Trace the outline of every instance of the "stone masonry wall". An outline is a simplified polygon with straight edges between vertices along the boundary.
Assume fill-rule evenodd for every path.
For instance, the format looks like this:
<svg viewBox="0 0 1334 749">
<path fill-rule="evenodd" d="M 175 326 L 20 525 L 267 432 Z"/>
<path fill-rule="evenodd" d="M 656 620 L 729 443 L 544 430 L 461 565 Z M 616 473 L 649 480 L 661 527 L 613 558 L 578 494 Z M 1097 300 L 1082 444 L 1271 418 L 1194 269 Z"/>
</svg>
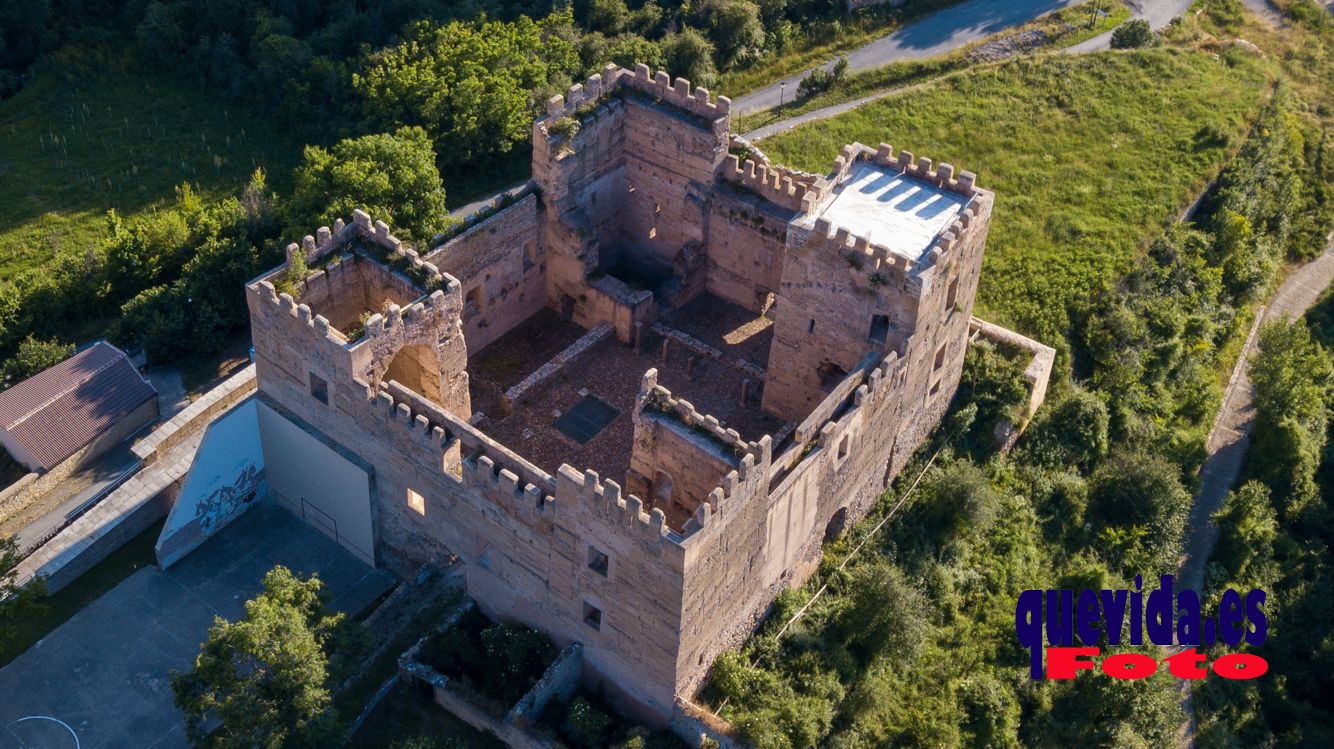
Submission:
<svg viewBox="0 0 1334 749">
<path fill-rule="evenodd" d="M 709 292 L 756 312 L 761 310 L 769 294 L 777 292 L 780 287 L 788 224 L 795 214 L 743 190 L 736 190 L 720 186 L 714 193 L 708 217 L 707 288 Z"/>
<path fill-rule="evenodd" d="M 470 349 L 475 353 L 546 306 L 546 255 L 540 236 L 541 216 L 537 196 L 529 195 L 422 257 L 460 281 L 464 291 L 463 332 Z"/>
</svg>

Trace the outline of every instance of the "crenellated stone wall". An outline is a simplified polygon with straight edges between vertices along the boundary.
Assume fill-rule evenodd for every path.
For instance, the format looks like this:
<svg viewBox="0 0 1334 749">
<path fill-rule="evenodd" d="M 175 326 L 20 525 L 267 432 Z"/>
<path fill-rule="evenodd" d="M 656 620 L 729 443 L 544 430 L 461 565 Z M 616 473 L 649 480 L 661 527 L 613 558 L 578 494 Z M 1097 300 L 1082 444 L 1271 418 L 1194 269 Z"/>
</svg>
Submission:
<svg viewBox="0 0 1334 749">
<path fill-rule="evenodd" d="M 683 713 L 717 656 L 750 635 L 779 590 L 802 583 L 817 567 L 822 542 L 864 515 L 945 412 L 960 377 L 993 199 L 972 174 L 883 146 L 848 145 L 824 176 L 776 166 L 729 136 L 730 101 L 660 73 L 610 67 L 554 98 L 534 124 L 533 192 L 421 257 L 363 212 L 292 247 L 314 270 L 287 294 L 283 267 L 248 284 L 261 402 L 364 469 L 369 478 L 377 563 L 405 575 L 429 561 L 454 554 L 463 562 L 468 592 L 488 615 L 537 627 L 563 646 L 580 643 L 585 684 L 602 688 L 632 716 L 661 727 L 673 717 L 697 741 L 708 717 Z M 634 434 L 627 476 L 605 476 L 568 463 L 549 473 L 470 423 L 467 358 L 546 305 L 576 323 L 638 349 L 643 334 L 671 336 L 705 357 L 722 359 L 712 345 L 669 329 L 661 316 L 704 293 L 775 317 L 767 362 L 738 363 L 745 377 L 763 378 L 763 418 L 787 425 L 752 442 L 658 385 L 652 369 L 643 378 L 633 412 Z M 831 222 L 823 213 L 865 162 L 965 198 L 959 213 L 913 261 Z M 570 376 L 552 365 L 532 374 L 538 380 Z"/>
</svg>

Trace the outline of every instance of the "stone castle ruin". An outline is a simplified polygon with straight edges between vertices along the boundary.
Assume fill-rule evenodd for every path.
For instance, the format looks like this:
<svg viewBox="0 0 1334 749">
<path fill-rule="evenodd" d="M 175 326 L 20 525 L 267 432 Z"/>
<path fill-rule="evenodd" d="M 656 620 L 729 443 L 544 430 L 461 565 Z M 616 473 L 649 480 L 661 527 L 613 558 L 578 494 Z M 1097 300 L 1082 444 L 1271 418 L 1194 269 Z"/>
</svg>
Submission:
<svg viewBox="0 0 1334 749">
<path fill-rule="evenodd" d="M 295 511 L 368 561 L 406 576 L 426 561 L 455 557 L 465 565 L 467 591 L 490 616 L 527 623 L 564 644 L 583 643 L 585 678 L 641 719 L 664 724 L 699 690 L 715 657 L 747 638 L 776 594 L 813 573 L 823 541 L 863 515 L 942 416 L 960 379 L 993 200 L 969 172 L 882 146 L 847 145 L 825 176 L 784 169 L 729 133 L 729 101 L 662 73 L 609 67 L 548 105 L 533 127 L 533 181 L 520 197 L 429 252 L 414 252 L 362 211 L 288 249 L 303 254 L 311 272 L 297 280 L 282 266 L 249 283 L 262 443 L 271 491 Z"/>
</svg>

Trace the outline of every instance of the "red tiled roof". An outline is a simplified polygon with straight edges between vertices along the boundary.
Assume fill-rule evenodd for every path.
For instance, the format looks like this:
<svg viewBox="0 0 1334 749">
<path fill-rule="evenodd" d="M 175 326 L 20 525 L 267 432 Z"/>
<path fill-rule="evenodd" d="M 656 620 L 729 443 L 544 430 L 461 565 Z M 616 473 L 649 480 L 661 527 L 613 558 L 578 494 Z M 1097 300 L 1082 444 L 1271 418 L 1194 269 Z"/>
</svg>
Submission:
<svg viewBox="0 0 1334 749">
<path fill-rule="evenodd" d="M 91 347 L 48 369 L 0 393 L 0 427 L 34 456 L 45 470 L 51 468 L 78 450 L 156 394 L 155 389 L 136 369 L 124 353 L 104 341 Z"/>
</svg>

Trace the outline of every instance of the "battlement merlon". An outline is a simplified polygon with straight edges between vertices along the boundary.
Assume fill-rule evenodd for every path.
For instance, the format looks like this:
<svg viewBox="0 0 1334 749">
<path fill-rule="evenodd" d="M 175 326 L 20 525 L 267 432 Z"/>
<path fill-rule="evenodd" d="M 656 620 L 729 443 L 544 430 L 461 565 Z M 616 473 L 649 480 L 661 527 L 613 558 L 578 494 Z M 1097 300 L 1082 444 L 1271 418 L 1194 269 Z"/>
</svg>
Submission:
<svg viewBox="0 0 1334 749">
<path fill-rule="evenodd" d="M 290 268 L 295 257 L 299 254 L 308 266 L 313 266 L 337 251 L 347 250 L 356 251 L 358 241 L 383 251 L 385 259 L 395 271 L 403 271 L 401 275 L 424 294 L 430 289 L 444 286 L 444 274 L 432 263 L 422 260 L 418 252 L 393 235 L 390 226 L 383 220 L 375 220 L 363 209 L 353 209 L 351 224 L 340 218 L 336 220 L 332 229 L 326 226 L 319 228 L 314 236 L 306 235 L 300 243 L 291 243 L 286 246 L 286 262 L 260 277 L 271 278 Z M 308 274 L 307 278 L 317 275 L 320 269 L 316 268 Z"/>
<path fill-rule="evenodd" d="M 729 116 L 731 101 L 727 96 L 713 97 L 705 87 L 692 87 L 690 81 L 677 77 L 674 82 L 666 71 L 653 72 L 649 66 L 639 63 L 633 71 L 608 63 L 601 72 L 590 76 L 585 82 L 573 85 L 565 95 L 555 95 L 547 100 L 544 113 L 538 120 L 538 128 L 542 130 L 560 118 L 574 116 L 581 108 L 595 103 L 623 86 L 700 117 L 711 120 Z"/>
</svg>

